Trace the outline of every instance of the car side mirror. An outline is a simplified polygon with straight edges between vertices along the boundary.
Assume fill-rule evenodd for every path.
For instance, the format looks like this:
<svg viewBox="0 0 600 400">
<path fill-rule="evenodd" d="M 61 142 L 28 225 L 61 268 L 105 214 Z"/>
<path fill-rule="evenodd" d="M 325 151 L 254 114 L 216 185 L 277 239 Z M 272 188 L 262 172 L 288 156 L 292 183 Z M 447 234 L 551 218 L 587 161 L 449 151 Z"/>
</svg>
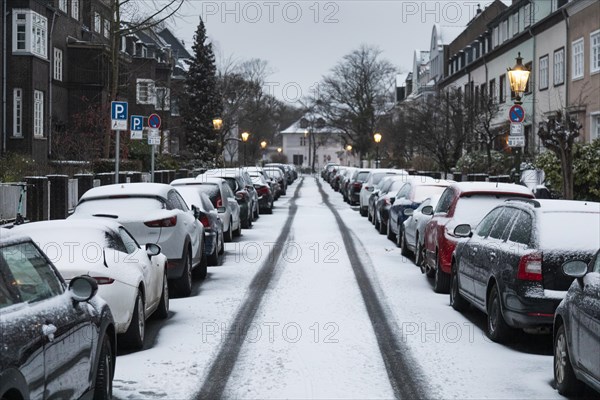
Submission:
<svg viewBox="0 0 600 400">
<path fill-rule="evenodd" d="M 404 208 L 403 214 L 407 217 L 409 217 L 413 215 L 414 213 L 414 209 L 410 208 L 406 208 L 405 210 Z"/>
<path fill-rule="evenodd" d="M 471 237 L 472 233 L 471 228 L 469 224 L 460 224 L 455 227 L 454 232 L 454 236 L 466 238 L 467 237 Z"/>
<path fill-rule="evenodd" d="M 149 257 L 155 256 L 161 253 L 161 248 L 159 245 L 152 243 L 147 243 L 145 247 L 146 248 L 146 252 Z"/>
<path fill-rule="evenodd" d="M 223 213 L 226 212 L 226 207 L 222 206 L 223 207 L 218 207 L 217 210 L 219 213 Z"/>
<path fill-rule="evenodd" d="M 421 212 L 423 215 L 432 216 L 434 213 L 433 206 L 426 206 L 422 208 Z"/>
<path fill-rule="evenodd" d="M 565 262 L 562 266 L 562 270 L 565 275 L 574 278 L 581 279 L 587 274 L 588 270 L 588 265 L 584 262 L 580 260 L 572 260 Z"/>
<path fill-rule="evenodd" d="M 191 206 L 193 214 L 195 219 L 199 219 L 200 215 L 200 211 L 198 207 L 194 205 Z"/>
<path fill-rule="evenodd" d="M 79 276 L 72 279 L 69 284 L 69 291 L 71 296 L 74 301 L 79 302 L 86 302 L 96 295 L 98 288 L 98 284 L 96 280 L 88 276 Z"/>
</svg>

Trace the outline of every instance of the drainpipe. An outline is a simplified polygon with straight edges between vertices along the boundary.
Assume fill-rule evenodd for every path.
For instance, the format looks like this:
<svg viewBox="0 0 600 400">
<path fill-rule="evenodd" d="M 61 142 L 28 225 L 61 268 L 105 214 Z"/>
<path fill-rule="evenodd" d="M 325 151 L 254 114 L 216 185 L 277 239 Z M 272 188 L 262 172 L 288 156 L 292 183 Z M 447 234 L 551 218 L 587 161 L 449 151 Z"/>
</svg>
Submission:
<svg viewBox="0 0 600 400">
<path fill-rule="evenodd" d="M 6 59 L 7 55 L 7 42 L 6 44 L 7 36 L 6 32 L 7 20 L 7 0 L 3 0 L 2 19 L 3 17 L 3 29 L 2 58 L 3 62 L 2 69 L 2 136 L 2 153 L 5 154 L 7 149 L 7 131 L 6 122 L 7 100 L 7 91 L 6 87 L 7 81 L 7 63 Z"/>
<path fill-rule="evenodd" d="M 54 60 L 53 47 L 53 30 L 57 13 L 54 9 L 53 14 L 52 21 L 49 36 L 48 34 L 49 48 L 49 68 L 48 79 L 49 77 L 48 86 L 48 103 L 49 115 L 48 122 L 49 120 L 48 143 L 48 156 L 52 156 L 52 129 L 53 93 L 52 89 L 53 79 Z M 63 57 L 63 64 L 64 62 L 64 55 Z"/>
<path fill-rule="evenodd" d="M 532 116 L 531 135 L 531 139 L 533 142 L 535 152 L 540 153 L 540 142 L 537 138 L 536 131 L 535 133 L 536 125 L 536 89 L 535 87 L 531 89 L 532 95 Z M 528 32 L 533 41 L 532 69 L 535 70 L 534 66 L 536 61 L 536 36 L 532 32 L 532 23 L 528 28 Z M 534 79 L 534 84 L 537 84 Z M 530 83 L 531 81 L 531 75 L 530 77 Z M 566 60 L 565 63 L 566 66 Z"/>
</svg>

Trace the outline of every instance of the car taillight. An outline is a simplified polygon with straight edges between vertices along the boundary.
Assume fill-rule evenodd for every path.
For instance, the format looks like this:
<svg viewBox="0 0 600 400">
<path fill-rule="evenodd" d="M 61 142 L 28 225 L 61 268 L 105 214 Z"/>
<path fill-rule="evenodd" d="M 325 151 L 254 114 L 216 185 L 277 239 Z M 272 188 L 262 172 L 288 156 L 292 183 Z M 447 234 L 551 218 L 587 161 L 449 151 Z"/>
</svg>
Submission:
<svg viewBox="0 0 600 400">
<path fill-rule="evenodd" d="M 265 186 L 261 186 L 257 188 L 257 193 L 261 196 L 268 195 L 269 193 L 269 188 Z"/>
<path fill-rule="evenodd" d="M 177 216 L 172 216 L 172 217 L 144 222 L 145 225 L 149 227 L 168 227 L 175 226 L 177 222 Z"/>
<path fill-rule="evenodd" d="M 533 253 L 525 255 L 521 258 L 518 266 L 517 279 L 521 280 L 534 281 L 542 281 L 542 255 L 538 253 Z"/>
<path fill-rule="evenodd" d="M 355 182 L 353 185 L 354 188 L 358 190 L 360 190 L 362 187 L 362 183 L 358 182 Z"/>
<path fill-rule="evenodd" d="M 199 220 L 204 227 L 208 229 L 210 229 L 210 222 L 207 216 L 207 215 L 204 214 L 199 217 Z"/>
<path fill-rule="evenodd" d="M 111 278 L 105 277 L 93 277 L 93 279 L 95 279 L 98 285 L 112 284 L 115 280 Z"/>
<path fill-rule="evenodd" d="M 216 207 L 219 208 L 223 207 L 223 202 L 221 197 L 218 197 L 216 200 Z"/>
<path fill-rule="evenodd" d="M 243 191 L 238 191 L 236 194 L 236 198 L 243 201 L 247 199 L 247 193 Z"/>
</svg>

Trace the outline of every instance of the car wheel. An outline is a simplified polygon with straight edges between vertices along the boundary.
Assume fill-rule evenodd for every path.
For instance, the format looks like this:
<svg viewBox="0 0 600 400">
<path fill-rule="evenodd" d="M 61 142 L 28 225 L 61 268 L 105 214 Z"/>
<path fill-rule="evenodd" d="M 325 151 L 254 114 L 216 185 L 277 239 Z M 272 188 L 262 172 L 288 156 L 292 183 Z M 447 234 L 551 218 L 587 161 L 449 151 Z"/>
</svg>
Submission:
<svg viewBox="0 0 600 400">
<path fill-rule="evenodd" d="M 490 292 L 487 303 L 487 331 L 489 338 L 495 342 L 501 343 L 505 342 L 510 338 L 512 330 L 507 324 L 502 314 L 500 297 L 498 292 L 497 285 L 494 285 Z"/>
<path fill-rule="evenodd" d="M 575 396 L 579 395 L 583 392 L 584 386 L 576 377 L 570 359 L 567 340 L 564 325 L 561 325 L 557 331 L 554 343 L 554 377 L 557 389 L 559 393 L 565 396 Z"/>
<path fill-rule="evenodd" d="M 141 294 L 138 289 L 138 293 L 135 302 L 135 306 L 132 314 L 132 318 L 129 326 L 127 330 L 123 335 L 122 342 L 125 348 L 137 350 L 142 349 L 144 343 L 145 329 L 145 313 L 144 302 Z"/>
<path fill-rule="evenodd" d="M 398 236 L 394 234 L 391 228 L 391 224 L 389 220 L 387 226 L 387 238 L 393 242 L 396 240 L 396 236 Z"/>
<path fill-rule="evenodd" d="M 233 231 L 233 237 L 237 237 L 241 236 L 242 226 L 241 222 L 237 229 Z"/>
<path fill-rule="evenodd" d="M 112 399 L 112 391 L 113 387 L 112 383 L 114 374 L 113 373 L 113 349 L 106 333 L 103 338 L 102 345 L 99 358 L 99 362 L 96 371 L 94 394 L 93 398 L 96 400 L 108 400 Z"/>
<path fill-rule="evenodd" d="M 400 240 L 401 246 L 401 255 L 407 258 L 411 256 L 412 254 L 408 247 L 405 234 L 404 229 L 402 229 L 401 238 L 401 242 Z"/>
<path fill-rule="evenodd" d="M 434 283 L 434 288 L 433 288 L 436 293 L 441 293 L 446 294 L 449 292 L 450 280 L 450 275 L 441 270 L 441 264 L 439 258 L 439 256 L 436 252 L 436 265 Z"/>
<path fill-rule="evenodd" d="M 418 234 L 417 234 L 415 246 L 415 264 L 420 267 L 423 273 L 427 272 L 423 269 L 424 261 L 423 246 L 420 244 Z"/>
<path fill-rule="evenodd" d="M 168 317 L 169 307 L 169 293 L 167 276 L 165 275 L 163 279 L 163 287 L 160 301 L 157 309 L 154 314 L 155 317 L 159 319 L 165 319 Z"/>
<path fill-rule="evenodd" d="M 456 265 L 453 265 L 452 270 L 451 276 L 450 295 L 450 304 L 455 310 L 460 312 L 465 310 L 468 308 L 469 304 L 460 293 L 459 288 L 458 274 Z"/>
<path fill-rule="evenodd" d="M 219 255 L 223 255 L 225 251 L 224 247 L 224 243 L 225 239 L 224 235 L 222 235 L 220 243 Z M 231 236 L 231 231 L 230 234 Z"/>
<path fill-rule="evenodd" d="M 379 227 L 378 232 L 381 234 L 385 234 L 387 230 L 387 224 L 383 224 L 385 223 L 381 220 L 379 223 Z"/>
<path fill-rule="evenodd" d="M 217 266 L 219 262 L 220 242 L 217 234 L 216 240 L 217 242 L 214 247 L 213 253 L 209 256 L 207 261 L 209 266 Z"/>
<path fill-rule="evenodd" d="M 193 277 L 197 279 L 202 280 L 206 278 L 207 274 L 207 267 L 208 263 L 207 256 L 205 250 L 205 245 L 203 242 L 203 244 L 200 251 L 201 251 L 201 260 L 198 266 L 195 266 L 197 267 L 193 269 Z"/>
<path fill-rule="evenodd" d="M 233 222 L 234 221 L 230 220 L 228 230 L 224 232 L 224 241 L 227 242 L 232 242 L 233 238 L 232 233 L 233 228 L 232 227 Z"/>
<path fill-rule="evenodd" d="M 359 212 L 362 217 L 366 217 L 368 213 L 367 214 L 367 210 L 366 207 L 362 207 L 362 205 L 359 210 Z M 370 220 L 370 215 L 369 217 L 369 222 Z"/>
<path fill-rule="evenodd" d="M 174 290 L 176 295 L 180 297 L 186 297 L 190 296 L 192 287 L 192 275 L 191 254 L 190 250 L 186 248 L 184 257 L 184 266 L 182 276 L 179 278 L 174 280 Z"/>
</svg>

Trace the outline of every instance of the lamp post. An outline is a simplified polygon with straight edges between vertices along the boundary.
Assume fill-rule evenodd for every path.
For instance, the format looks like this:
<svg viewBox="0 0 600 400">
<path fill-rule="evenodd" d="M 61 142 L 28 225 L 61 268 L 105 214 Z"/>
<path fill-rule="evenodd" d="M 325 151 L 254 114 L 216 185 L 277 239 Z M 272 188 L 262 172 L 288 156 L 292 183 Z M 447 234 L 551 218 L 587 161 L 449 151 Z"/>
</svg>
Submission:
<svg viewBox="0 0 600 400">
<path fill-rule="evenodd" d="M 268 141 L 263 140 L 262 142 L 261 140 L 260 146 L 262 150 L 262 163 L 264 167 L 266 156 L 266 155 L 265 151 L 268 143 L 266 142 Z"/>
<path fill-rule="evenodd" d="M 217 117 L 218 118 L 214 118 L 212 122 L 213 122 L 213 126 L 214 130 L 221 130 L 223 122 L 222 119 Z"/>
<path fill-rule="evenodd" d="M 246 164 L 246 144 L 249 138 L 250 134 L 247 132 L 243 132 L 241 135 L 241 136 L 243 143 L 243 161 L 244 167 Z"/>
<path fill-rule="evenodd" d="M 215 117 L 212 122 L 214 131 L 219 132 L 219 138 L 220 136 L 220 132 L 222 128 L 223 124 L 223 120 L 219 117 Z M 220 146 L 219 150 L 220 150 L 219 154 L 215 154 L 215 168 L 217 165 L 217 160 L 223 157 L 223 164 L 224 162 L 224 141 L 220 140 L 219 142 Z"/>
<path fill-rule="evenodd" d="M 353 146 L 349 144 L 345 147 L 347 154 L 347 163 L 349 167 L 350 165 L 350 153 L 352 150 Z"/>
<path fill-rule="evenodd" d="M 516 58 L 516 64 L 512 69 L 508 67 L 508 77 L 511 89 L 515 94 L 514 105 L 522 105 L 522 96 L 526 89 L 530 74 L 530 72 L 522 63 L 522 58 L 520 52 Z M 514 148 L 515 160 L 515 167 L 517 183 L 520 179 L 521 149 L 523 149 L 519 146 Z"/>
<path fill-rule="evenodd" d="M 375 159 L 376 164 L 376 168 L 379 168 L 379 143 L 380 143 L 382 139 L 382 135 L 379 133 L 375 133 L 373 136 L 373 138 L 376 144 L 376 161 Z"/>
</svg>

